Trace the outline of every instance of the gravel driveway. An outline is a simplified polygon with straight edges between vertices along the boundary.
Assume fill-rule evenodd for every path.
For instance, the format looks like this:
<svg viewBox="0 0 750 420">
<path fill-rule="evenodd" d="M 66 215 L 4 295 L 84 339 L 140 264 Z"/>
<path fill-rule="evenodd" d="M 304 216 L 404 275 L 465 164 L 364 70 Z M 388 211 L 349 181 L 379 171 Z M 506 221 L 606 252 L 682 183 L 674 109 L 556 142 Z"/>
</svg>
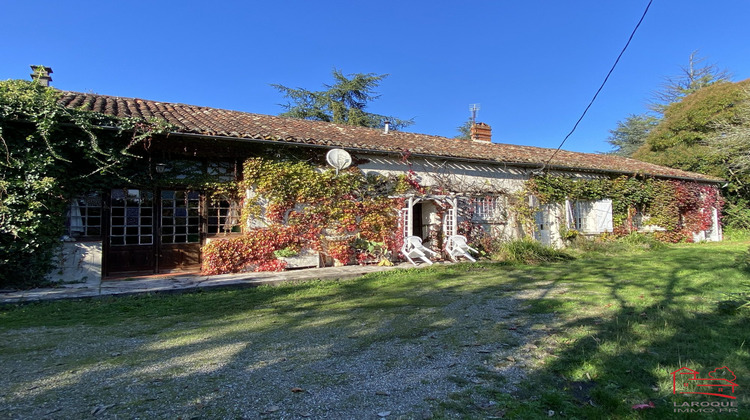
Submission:
<svg viewBox="0 0 750 420">
<path fill-rule="evenodd" d="M 505 294 L 471 293 L 444 293 L 432 304 L 375 309 L 363 308 L 320 313 L 312 309 L 288 310 L 279 315 L 270 308 L 260 308 L 250 316 L 236 313 L 208 321 L 183 322 L 155 330 L 146 323 L 122 324 L 116 328 L 93 326 L 28 328 L 5 331 L 0 338 L 0 419 L 74 419 L 91 418 L 114 419 L 308 419 L 424 419 L 451 416 L 439 405 L 453 394 L 475 387 L 490 387 L 508 392 L 538 364 L 544 353 L 539 341 L 548 333 L 552 321 L 549 316 L 531 318 L 523 311 L 525 297 L 510 292 Z M 476 400 L 476 404 L 493 405 L 493 401 Z"/>
</svg>

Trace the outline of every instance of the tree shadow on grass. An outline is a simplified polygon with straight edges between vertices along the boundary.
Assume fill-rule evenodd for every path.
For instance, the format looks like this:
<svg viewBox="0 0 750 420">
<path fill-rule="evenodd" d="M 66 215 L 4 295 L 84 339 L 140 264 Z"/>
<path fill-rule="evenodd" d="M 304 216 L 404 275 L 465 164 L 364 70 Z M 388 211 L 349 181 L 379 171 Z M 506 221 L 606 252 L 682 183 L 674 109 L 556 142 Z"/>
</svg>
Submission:
<svg viewBox="0 0 750 420">
<path fill-rule="evenodd" d="M 699 395 L 674 395 L 671 372 L 683 367 L 694 369 L 706 377 L 708 372 L 718 367 L 727 366 L 740 378 L 750 378 L 750 358 L 745 340 L 750 336 L 747 311 L 725 311 L 720 308 L 726 287 L 723 283 L 736 284 L 744 279 L 733 263 L 734 252 L 711 252 L 709 259 L 700 258 L 694 249 L 671 249 L 662 254 L 645 254 L 617 264 L 617 271 L 613 271 L 610 259 L 576 261 L 565 267 L 537 268 L 537 280 L 519 279 L 508 283 L 518 290 L 542 287 L 530 301 L 534 313 L 559 313 L 564 321 L 555 326 L 550 335 L 534 343 L 543 362 L 530 372 L 529 377 L 512 396 L 499 392 L 483 391 L 500 402 L 491 410 L 469 410 L 462 414 L 479 417 L 489 415 L 525 418 L 542 418 L 553 412 L 566 416 L 588 418 L 665 418 L 685 415 L 681 403 L 704 402 L 716 404 L 735 401 L 740 408 L 705 406 L 699 416 L 747 418 L 748 393 L 738 390 L 736 400 Z M 654 402 L 654 407 L 637 410 L 632 406 Z"/>
<path fill-rule="evenodd" d="M 363 411 L 375 418 L 378 410 L 415 415 L 415 410 L 432 409 L 437 416 L 483 417 L 546 417 L 549 411 L 585 418 L 672 416 L 672 403 L 688 400 L 671 395 L 671 371 L 684 365 L 704 373 L 723 364 L 734 369 L 738 378 L 750 377 L 745 339 L 748 335 L 747 316 L 719 313 L 712 294 L 720 281 L 709 273 L 732 273 L 730 254 L 712 253 L 715 261 L 696 260 L 694 252 L 674 250 L 665 258 L 648 254 L 618 264 L 615 272 L 608 258 L 532 267 L 511 267 L 494 264 L 465 264 L 375 275 L 344 282 L 317 282 L 251 290 L 99 302 L 91 308 L 58 307 L 60 317 L 73 310 L 54 328 L 55 312 L 23 329 L 6 331 L 1 353 L 4 377 L 19 377 L 2 385 L 0 417 L 85 417 L 100 407 L 100 417 L 273 418 L 306 415 L 343 418 Z M 654 401 L 654 408 L 635 412 L 632 404 Z M 24 363 L 5 363 L 15 358 Z"/>
<path fill-rule="evenodd" d="M 9 416 L 86 416 L 100 408 L 109 416 L 204 417 L 287 417 L 306 413 L 337 418 L 357 418 L 362 410 L 374 416 L 380 410 L 406 412 L 428 407 L 432 402 L 477 381 L 499 377 L 486 370 L 476 372 L 481 362 L 508 342 L 523 343 L 523 337 L 496 324 L 510 322 L 517 303 L 508 299 L 501 283 L 491 286 L 472 277 L 493 274 L 487 267 L 462 265 L 449 267 L 398 272 L 342 282 L 313 282 L 252 290 L 163 297 L 119 299 L 84 308 L 66 303 L 49 311 L 23 314 L 13 323 L 27 325 L 17 334 L 37 334 L 37 347 L 28 342 L 12 344 L 0 352 L 6 360 L 23 354 L 27 363 L 2 365 L 23 375 L 7 383 L 1 394 Z M 17 336 L 8 335 L 8 342 L 24 341 Z"/>
</svg>

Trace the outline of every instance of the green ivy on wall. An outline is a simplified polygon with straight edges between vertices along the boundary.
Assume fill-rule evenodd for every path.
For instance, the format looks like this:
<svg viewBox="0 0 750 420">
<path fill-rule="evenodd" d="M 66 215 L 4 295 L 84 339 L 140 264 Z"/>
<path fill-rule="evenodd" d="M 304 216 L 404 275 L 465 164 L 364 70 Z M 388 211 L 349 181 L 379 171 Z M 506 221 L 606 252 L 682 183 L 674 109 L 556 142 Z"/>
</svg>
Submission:
<svg viewBox="0 0 750 420">
<path fill-rule="evenodd" d="M 122 182 L 129 179 L 130 170 L 140 160 L 136 152 L 141 152 L 148 147 L 151 137 L 168 129 L 168 124 L 158 120 L 120 119 L 80 110 L 66 108 L 58 103 L 61 92 L 32 82 L 17 80 L 0 81 L 0 285 L 17 286 L 29 286 L 42 282 L 52 263 L 51 256 L 63 233 L 66 208 L 71 198 L 88 191 L 104 189 L 114 181 Z M 99 127 L 115 128 L 105 130 Z"/>
<path fill-rule="evenodd" d="M 687 181 L 667 180 L 648 177 L 634 177 L 622 176 L 615 178 L 576 179 L 562 176 L 545 175 L 532 178 L 527 184 L 528 191 L 539 199 L 541 203 L 558 203 L 567 200 L 600 200 L 606 198 L 613 199 L 613 221 L 616 232 L 628 233 L 634 230 L 633 217 L 637 210 L 651 217 L 647 223 L 665 228 L 667 232 L 658 232 L 654 234 L 661 239 L 672 242 L 681 240 L 692 241 L 692 233 L 707 230 L 712 226 L 714 209 L 721 213 L 724 202 L 716 186 Z"/>
</svg>

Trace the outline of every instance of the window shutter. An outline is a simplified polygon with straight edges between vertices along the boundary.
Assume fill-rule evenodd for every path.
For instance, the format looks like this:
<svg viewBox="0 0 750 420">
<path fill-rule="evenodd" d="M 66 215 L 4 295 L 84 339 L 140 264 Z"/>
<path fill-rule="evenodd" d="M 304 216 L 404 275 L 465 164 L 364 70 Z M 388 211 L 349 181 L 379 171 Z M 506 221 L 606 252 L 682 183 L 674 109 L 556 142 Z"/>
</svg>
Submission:
<svg viewBox="0 0 750 420">
<path fill-rule="evenodd" d="M 590 233 L 594 233 L 613 232 L 612 205 L 612 199 L 602 199 L 604 200 L 595 201 L 587 218 L 586 227 L 590 229 Z"/>
</svg>

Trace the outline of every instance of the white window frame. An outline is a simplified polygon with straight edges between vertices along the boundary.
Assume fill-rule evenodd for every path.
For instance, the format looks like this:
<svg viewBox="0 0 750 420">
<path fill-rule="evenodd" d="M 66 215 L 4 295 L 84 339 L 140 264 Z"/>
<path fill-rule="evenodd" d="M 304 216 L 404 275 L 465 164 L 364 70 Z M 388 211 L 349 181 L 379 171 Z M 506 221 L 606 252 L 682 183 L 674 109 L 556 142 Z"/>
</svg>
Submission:
<svg viewBox="0 0 750 420">
<path fill-rule="evenodd" d="M 473 200 L 473 213 L 472 217 L 473 221 L 478 222 L 490 223 L 499 221 L 502 217 L 502 209 L 504 203 L 501 196 L 489 195 L 487 196 L 475 197 Z"/>
</svg>

